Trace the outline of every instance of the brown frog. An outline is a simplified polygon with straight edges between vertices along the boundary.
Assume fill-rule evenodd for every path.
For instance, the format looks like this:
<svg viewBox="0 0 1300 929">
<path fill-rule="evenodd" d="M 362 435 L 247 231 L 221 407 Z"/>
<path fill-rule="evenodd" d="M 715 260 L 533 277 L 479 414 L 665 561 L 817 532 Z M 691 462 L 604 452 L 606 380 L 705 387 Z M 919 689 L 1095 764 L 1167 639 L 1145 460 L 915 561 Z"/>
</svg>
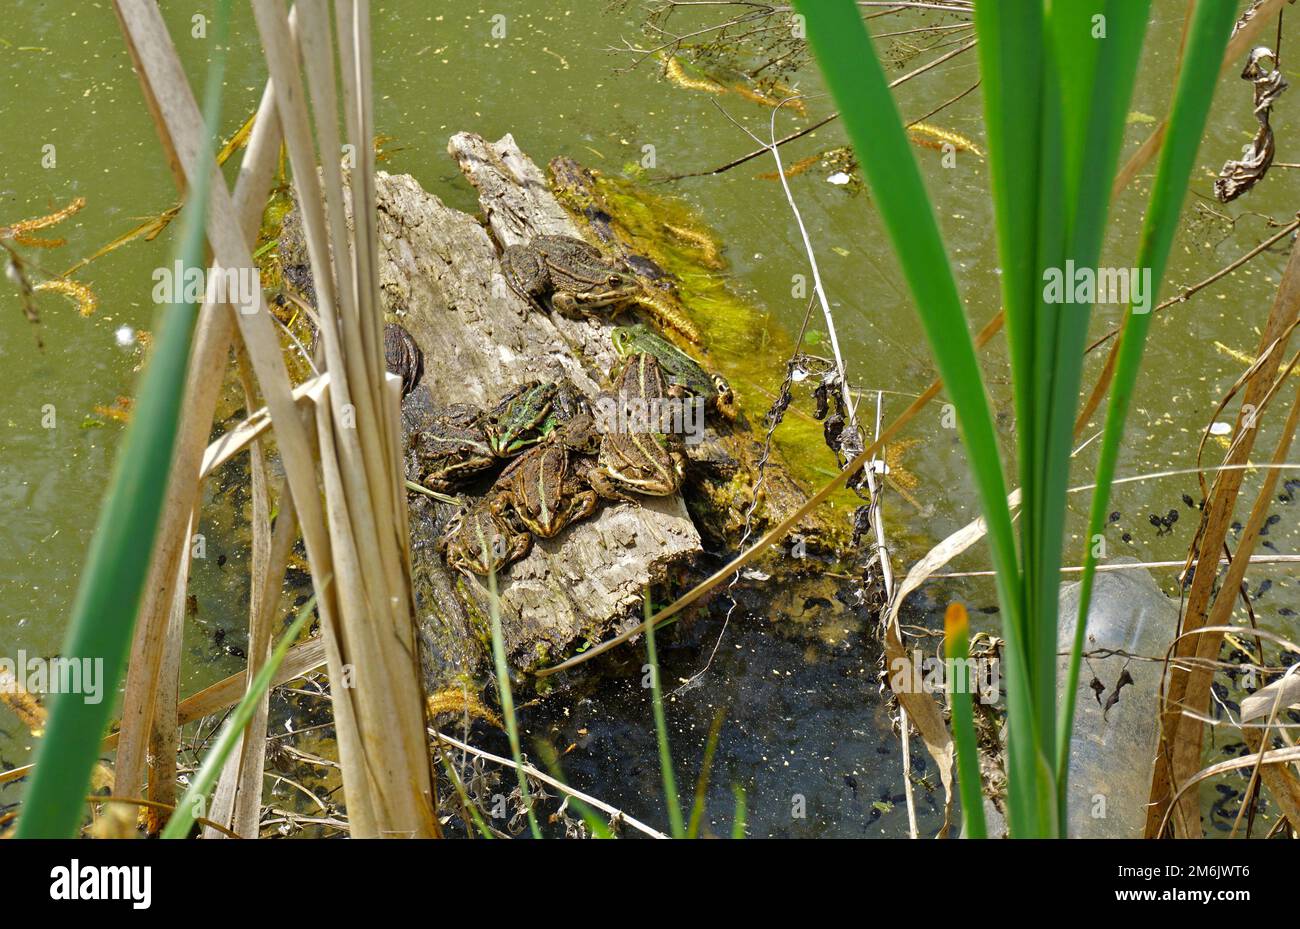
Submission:
<svg viewBox="0 0 1300 929">
<path fill-rule="evenodd" d="M 678 387 L 669 387 L 654 356 L 638 352 L 630 357 L 617 375 L 613 392 L 602 395 L 597 402 L 600 419 L 596 423 L 600 435 L 596 462 L 585 469 L 584 478 L 600 496 L 635 501 L 626 491 L 655 496 L 671 495 L 681 488 L 686 460 L 681 435 L 661 431 L 662 400 L 682 398 L 683 392 Z M 568 440 L 571 445 L 582 440 L 576 425 Z"/>
<path fill-rule="evenodd" d="M 506 565 L 524 557 L 531 548 L 532 538 L 528 533 L 515 531 L 506 520 L 482 504 L 478 504 L 455 514 L 450 520 L 444 533 L 437 542 L 437 548 L 451 567 L 468 574 L 486 575 L 500 572 Z"/>
<path fill-rule="evenodd" d="M 502 515 L 511 514 L 524 527 L 540 538 L 552 538 L 571 523 L 589 517 L 598 505 L 597 494 L 583 478 L 580 468 L 576 467 L 572 450 L 566 442 L 553 439 L 527 452 L 509 465 L 489 493 L 490 505 L 493 512 Z"/>
<path fill-rule="evenodd" d="M 502 270 L 508 286 L 531 306 L 544 310 L 548 298 L 553 308 L 566 315 L 592 315 L 590 310 L 625 303 L 641 293 L 641 287 L 635 276 L 626 272 L 616 260 L 609 258 L 583 240 L 564 235 L 544 235 L 535 237 L 528 242 L 506 248 L 501 257 Z"/>
<path fill-rule="evenodd" d="M 481 412 L 465 404 L 442 406 L 434 404 L 426 387 L 421 386 L 410 394 L 402 403 L 403 431 L 405 439 L 405 465 L 408 478 L 434 491 L 447 492 L 477 473 L 492 467 L 498 461 L 487 441 Z"/>
</svg>

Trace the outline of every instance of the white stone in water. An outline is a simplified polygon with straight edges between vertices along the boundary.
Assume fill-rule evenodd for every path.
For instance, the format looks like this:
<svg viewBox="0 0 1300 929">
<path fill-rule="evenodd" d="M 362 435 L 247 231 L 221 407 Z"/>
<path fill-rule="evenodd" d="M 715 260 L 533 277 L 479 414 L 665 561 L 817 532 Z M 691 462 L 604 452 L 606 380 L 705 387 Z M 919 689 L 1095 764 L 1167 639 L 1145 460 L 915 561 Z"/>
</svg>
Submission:
<svg viewBox="0 0 1300 929">
<path fill-rule="evenodd" d="M 848 184 L 852 178 L 847 173 L 841 172 L 837 172 L 827 178 L 827 182 L 834 185 L 840 186 Z"/>
<path fill-rule="evenodd" d="M 1211 435 L 1218 436 L 1229 435 L 1232 431 L 1232 427 L 1229 423 L 1217 422 L 1212 423 L 1209 430 Z"/>
<path fill-rule="evenodd" d="M 116 342 L 119 347 L 125 348 L 133 346 L 136 342 L 136 332 L 132 327 L 123 325 L 114 332 Z"/>
</svg>

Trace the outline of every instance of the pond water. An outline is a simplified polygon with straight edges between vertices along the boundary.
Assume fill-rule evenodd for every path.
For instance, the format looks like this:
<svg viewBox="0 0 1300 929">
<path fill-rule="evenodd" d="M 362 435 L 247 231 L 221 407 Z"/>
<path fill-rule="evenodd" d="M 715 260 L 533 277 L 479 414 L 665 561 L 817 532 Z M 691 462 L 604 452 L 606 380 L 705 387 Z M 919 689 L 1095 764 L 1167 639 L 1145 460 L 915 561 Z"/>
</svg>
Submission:
<svg viewBox="0 0 1300 929">
<path fill-rule="evenodd" d="M 660 173 L 701 172 L 755 148 L 736 123 L 766 138 L 772 110 L 736 94 L 715 95 L 668 81 L 657 61 L 613 48 L 659 44 L 642 32 L 640 5 L 493 0 L 492 4 L 392 0 L 374 3 L 376 129 L 391 138 L 385 170 L 409 174 L 452 205 L 474 211 L 477 198 L 444 152 L 450 134 L 469 129 L 493 140 L 509 131 L 539 164 L 561 154 L 614 175 L 639 162 L 650 144 Z M 870 626 L 843 582 L 810 596 L 744 594 L 702 685 L 674 697 L 667 710 L 683 794 L 691 791 L 713 715 L 726 707 L 705 822 L 715 834 L 729 833 L 733 784 L 746 789 L 750 835 L 900 835 L 906 830 L 899 745 L 882 706 Z M 133 391 L 139 348 L 118 344 L 154 327 L 150 273 L 171 256 L 174 228 L 152 241 L 138 240 L 99 259 L 75 275 L 98 296 L 98 311 L 87 319 L 56 295 L 42 296 L 41 352 L 10 288 L 0 288 L 0 364 L 8 384 L 0 410 L 0 652 L 56 653 L 122 427 L 105 409 Z M 54 276 L 177 199 L 109 4 L 11 0 L 0 33 L 0 225 L 44 214 L 84 196 L 86 208 L 47 234 L 68 239 L 60 249 L 28 253 L 39 276 Z M 1287 255 L 1277 249 L 1155 320 L 1119 472 L 1130 475 L 1190 467 L 1209 416 L 1251 356 Z M 867 194 L 853 194 L 814 167 L 790 182 L 817 253 L 851 380 L 866 391 L 884 390 L 885 418 L 898 413 L 935 373 L 903 281 Z M 599 689 L 574 703 L 525 712 L 525 737 L 568 749 L 560 764 L 577 785 L 651 822 L 664 823 L 652 724 L 635 655 Z M 792 296 L 792 276 L 809 272 L 799 232 L 766 157 L 717 176 L 691 178 L 655 188 L 690 202 L 725 244 L 732 285 L 790 333 L 798 332 L 807 298 Z M 1224 208 L 1209 201 L 1212 176 L 1254 133 L 1249 86 L 1232 72 L 1223 78 L 1162 294 L 1208 276 L 1265 237 L 1267 215 L 1286 222 L 1300 200 L 1300 171 L 1276 168 L 1254 193 Z M 935 404 L 911 426 L 892 466 L 908 494 L 887 491 L 885 510 L 897 573 L 975 514 L 961 449 Z M 985 161 L 966 151 L 944 168 L 940 151 L 916 149 L 975 328 L 998 311 L 999 295 Z M 214 628 L 239 633 L 245 552 L 229 521 L 214 515 L 205 528 L 231 549 L 198 569 L 182 694 L 243 666 L 211 641 Z M 1114 493 L 1110 546 L 1149 561 L 1182 559 L 1196 522 L 1179 497 L 1200 495 L 1191 476 L 1123 484 Z M 1166 109 L 1185 4 L 1159 0 L 1125 140 L 1126 158 Z M 264 78 L 251 16 L 239 5 L 224 101 L 223 133 L 231 133 L 256 105 Z M 972 51 L 903 85 L 897 93 L 906 118 L 923 115 L 976 81 L 977 63 Z M 670 683 L 703 667 L 721 632 L 721 609 L 663 634 L 664 679 Z M 1120 199 L 1106 246 L 1107 264 L 1128 265 L 1135 254 L 1149 170 Z M 196 2 L 164 11 L 193 82 L 202 81 L 211 39 L 193 37 L 191 15 L 212 12 L 212 3 Z M 1255 607 L 1264 625 L 1285 626 L 1278 610 L 1300 607 L 1295 578 L 1281 567 L 1252 570 L 1253 584 L 1272 578 L 1272 589 Z M 929 120 L 983 147 L 981 103 L 976 91 Z M 918 599 L 917 619 L 951 597 L 992 604 L 991 583 L 965 580 L 930 585 Z M 997 340 L 984 357 L 1006 443 L 1014 441 L 1004 350 Z M 831 111 L 811 69 L 792 77 L 808 99 L 806 117 L 782 110 L 775 129 L 782 135 Z M 0 709 L 0 761 L 7 767 L 29 761 L 33 740 L 9 712 Z M 1300 161 L 1291 141 L 1300 105 L 1295 89 L 1274 110 L 1279 161 Z M 846 141 L 835 123 L 783 149 L 787 165 Z M 1295 513 L 1282 505 L 1269 539 L 1284 554 L 1295 546 Z M 918 785 L 922 829 L 937 827 L 936 796 Z M 1076 551 L 1088 500 L 1079 494 L 1071 502 L 1070 528 Z M 1184 519 L 1159 536 L 1146 517 L 1182 508 Z M 1077 457 L 1074 483 L 1088 482 L 1096 443 Z M 953 570 L 986 569 L 987 553 L 977 545 Z M 954 46 L 912 56 L 891 71 L 898 76 Z M 1098 335 L 1118 321 L 1118 309 L 1101 307 L 1093 323 Z M 831 475 L 835 463 L 825 448 L 808 448 L 809 460 Z M 1300 48 L 1299 17 L 1291 16 L 1283 48 Z M 913 15 L 888 18 L 889 31 L 933 20 Z M 825 351 L 825 322 L 814 316 L 812 350 Z M 1259 449 L 1272 449 L 1277 418 L 1265 423 Z M 915 772 L 925 776 L 924 754 L 914 740 Z M 1173 593 L 1173 571 L 1160 569 L 1157 580 Z M 1089 384 L 1101 366 L 1100 352 L 1085 368 Z M 505 16 L 506 37 L 494 37 L 495 16 Z M 1283 71 L 1294 86 L 1300 78 L 1284 56 Z M 1223 454 L 1212 440 L 1206 460 Z"/>
</svg>

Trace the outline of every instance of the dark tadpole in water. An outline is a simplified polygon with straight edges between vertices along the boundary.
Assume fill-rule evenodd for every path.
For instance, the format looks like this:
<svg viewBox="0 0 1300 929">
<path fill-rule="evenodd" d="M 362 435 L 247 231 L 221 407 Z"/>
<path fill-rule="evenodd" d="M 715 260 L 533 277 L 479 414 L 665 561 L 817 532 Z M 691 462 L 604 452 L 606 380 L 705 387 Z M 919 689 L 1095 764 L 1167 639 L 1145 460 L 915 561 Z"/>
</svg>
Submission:
<svg viewBox="0 0 1300 929">
<path fill-rule="evenodd" d="M 1182 493 L 1182 499 L 1183 503 L 1189 508 L 1194 508 L 1195 504 L 1194 499 L 1188 493 Z"/>
<path fill-rule="evenodd" d="M 1121 537 L 1122 541 L 1126 543 L 1132 543 L 1132 537 L 1130 533 L 1124 532 Z"/>
<path fill-rule="evenodd" d="M 1271 579 L 1265 579 L 1260 584 L 1253 597 L 1256 600 L 1260 598 L 1271 588 L 1273 583 Z"/>
<path fill-rule="evenodd" d="M 217 559 L 217 563 L 218 567 L 223 567 L 227 561 L 227 556 L 224 554 L 220 554 Z"/>
<path fill-rule="evenodd" d="M 1164 531 L 1162 519 L 1158 514 L 1151 513 L 1148 518 L 1151 525 L 1157 529 L 1157 535 L 1163 535 Z"/>
<path fill-rule="evenodd" d="M 1109 514 L 1109 522 L 1114 523 L 1118 521 L 1121 517 L 1121 513 L 1118 511 L 1114 511 Z"/>
</svg>

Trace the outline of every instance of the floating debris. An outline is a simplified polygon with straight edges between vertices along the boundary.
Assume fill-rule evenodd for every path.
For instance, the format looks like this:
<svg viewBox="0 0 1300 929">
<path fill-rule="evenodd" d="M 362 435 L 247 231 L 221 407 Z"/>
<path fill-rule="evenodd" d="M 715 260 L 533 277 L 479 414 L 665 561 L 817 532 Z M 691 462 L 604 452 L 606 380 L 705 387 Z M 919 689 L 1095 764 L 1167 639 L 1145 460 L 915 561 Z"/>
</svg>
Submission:
<svg viewBox="0 0 1300 929">
<path fill-rule="evenodd" d="M 917 123 L 909 127 L 908 131 L 909 139 L 918 146 L 941 150 L 945 144 L 952 145 L 956 151 L 970 153 L 982 158 L 983 154 L 979 147 L 969 139 L 953 131 L 948 130 L 925 123 Z"/>
<path fill-rule="evenodd" d="M 778 82 L 765 87 L 753 83 L 739 71 L 730 79 L 714 76 L 683 60 L 681 55 L 660 54 L 663 65 L 663 74 L 674 85 L 683 89 L 719 95 L 731 93 L 765 107 L 773 108 L 783 106 L 801 115 L 806 115 L 806 108 L 794 89 Z"/>
<path fill-rule="evenodd" d="M 1241 78 L 1254 83 L 1254 111 L 1259 127 L 1251 143 L 1244 147 L 1242 159 L 1226 161 L 1213 185 L 1216 198 L 1226 204 L 1247 192 L 1264 177 L 1273 161 L 1275 153 L 1275 139 L 1270 123 L 1271 108 L 1288 85 L 1278 68 L 1266 69 L 1260 66 L 1260 61 L 1269 60 L 1276 66 L 1276 57 L 1271 49 L 1260 45 L 1252 50 Z"/>
<path fill-rule="evenodd" d="M 0 227 L 0 239 L 9 239 L 19 244 L 43 248 L 50 248 L 65 244 L 65 240 L 49 240 L 32 237 L 28 233 L 55 225 L 75 214 L 86 205 L 85 197 L 77 197 L 62 209 L 43 216 L 25 220 L 6 226 Z"/>
<path fill-rule="evenodd" d="M 801 175 L 820 162 L 821 155 L 812 155 L 788 165 L 782 172 L 787 179 Z M 757 179 L 768 180 L 777 180 L 780 175 L 776 172 L 765 172 L 757 175 Z"/>
<path fill-rule="evenodd" d="M 43 282 L 34 286 L 33 290 L 38 292 L 45 291 L 59 293 L 70 299 L 77 306 L 79 314 L 83 317 L 88 317 L 94 314 L 98 306 L 98 299 L 90 288 L 79 282 L 62 279 L 56 279 Z"/>
</svg>

